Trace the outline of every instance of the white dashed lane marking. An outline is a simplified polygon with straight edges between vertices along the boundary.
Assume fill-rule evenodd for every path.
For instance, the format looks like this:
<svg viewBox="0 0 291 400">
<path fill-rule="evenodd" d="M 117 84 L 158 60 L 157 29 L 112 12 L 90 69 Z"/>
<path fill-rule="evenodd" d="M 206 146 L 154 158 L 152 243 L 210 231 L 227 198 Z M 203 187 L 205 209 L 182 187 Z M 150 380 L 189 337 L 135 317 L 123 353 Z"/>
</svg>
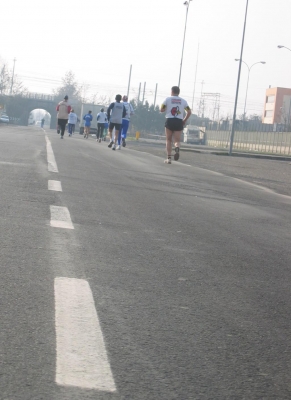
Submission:
<svg viewBox="0 0 291 400">
<path fill-rule="evenodd" d="M 107 355 L 103 337 L 96 310 L 92 293 L 87 280 L 57 277 L 55 280 L 54 288 L 55 292 L 55 319 L 57 348 L 56 373 L 56 383 L 59 385 L 67 385 L 90 389 L 96 389 L 102 391 L 114 392 L 116 389 Z"/>
<path fill-rule="evenodd" d="M 52 227 L 68 229 L 75 229 L 71 220 L 70 213 L 67 207 L 53 206 L 52 204 L 50 207 L 51 218 L 50 221 L 50 226 Z"/>
<path fill-rule="evenodd" d="M 59 172 L 58 169 L 54 155 L 51 143 L 49 139 L 46 134 L 45 138 L 46 140 L 47 155 L 48 167 L 48 171 L 50 172 L 54 172 L 58 173 Z"/>
<path fill-rule="evenodd" d="M 50 180 L 48 182 L 48 190 L 57 191 L 58 191 L 62 192 L 62 188 L 61 183 L 60 181 Z"/>
</svg>

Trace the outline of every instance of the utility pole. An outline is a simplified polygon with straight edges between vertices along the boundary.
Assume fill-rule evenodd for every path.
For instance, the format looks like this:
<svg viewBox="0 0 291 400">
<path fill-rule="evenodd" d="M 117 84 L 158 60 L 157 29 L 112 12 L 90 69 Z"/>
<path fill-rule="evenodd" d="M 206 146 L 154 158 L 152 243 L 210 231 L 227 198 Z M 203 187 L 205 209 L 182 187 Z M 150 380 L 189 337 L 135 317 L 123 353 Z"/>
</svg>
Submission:
<svg viewBox="0 0 291 400">
<path fill-rule="evenodd" d="M 196 66 L 195 73 L 194 86 L 193 90 L 192 103 L 192 112 L 193 114 L 194 104 L 195 92 L 196 84 L 197 72 L 198 66 L 199 50 L 199 42 L 198 45 L 198 50 L 197 55 Z"/>
<path fill-rule="evenodd" d="M 138 105 L 140 100 L 141 87 L 141 83 L 140 81 L 139 88 L 137 102 Z"/>
<path fill-rule="evenodd" d="M 129 97 L 130 84 L 131 80 L 132 65 L 130 65 L 130 69 L 129 78 L 128 84 L 127 97 Z"/>
<path fill-rule="evenodd" d="M 154 108 L 156 104 L 156 100 L 157 92 L 158 84 L 157 82 L 155 91 L 154 104 Z"/>
<path fill-rule="evenodd" d="M 11 84 L 10 91 L 10 95 L 12 95 L 13 84 L 14 82 L 14 77 L 15 65 L 16 59 L 14 58 L 13 70 L 12 75 Z"/>
<path fill-rule="evenodd" d="M 142 104 L 144 104 L 145 93 L 146 83 L 145 81 L 144 84 L 143 95 Z"/>
<path fill-rule="evenodd" d="M 198 115 L 200 118 L 200 113 L 202 104 L 202 100 L 203 88 L 205 82 L 203 81 L 205 80 L 202 80 L 201 85 L 201 94 L 200 98 L 199 107 Z M 203 108 L 204 110 L 204 106 L 203 104 Z"/>
</svg>

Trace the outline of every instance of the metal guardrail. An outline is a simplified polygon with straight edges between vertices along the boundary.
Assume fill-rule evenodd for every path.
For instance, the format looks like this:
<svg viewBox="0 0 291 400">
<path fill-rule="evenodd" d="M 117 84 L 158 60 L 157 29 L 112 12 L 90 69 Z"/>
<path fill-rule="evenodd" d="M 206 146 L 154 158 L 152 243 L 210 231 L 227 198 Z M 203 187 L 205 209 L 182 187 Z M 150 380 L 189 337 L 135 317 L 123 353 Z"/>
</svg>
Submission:
<svg viewBox="0 0 291 400">
<path fill-rule="evenodd" d="M 55 96 L 46 94 L 38 93 L 29 93 L 29 92 L 21 95 L 21 97 L 27 98 L 30 99 L 44 100 L 49 101 L 55 101 Z"/>
<path fill-rule="evenodd" d="M 291 132 L 261 132 L 239 131 L 235 132 L 233 149 L 240 151 L 272 154 L 291 155 Z M 208 146 L 224 148 L 229 148 L 230 132 L 226 131 L 207 131 L 206 133 Z"/>
<path fill-rule="evenodd" d="M 290 156 L 291 154 L 291 132 L 276 132 L 268 131 L 264 132 L 256 131 L 236 131 L 234 138 L 233 149 L 237 151 L 255 153 L 259 153 Z M 224 149 L 229 149 L 230 133 L 229 131 L 216 131 L 206 130 L 206 139 L 205 144 L 209 147 Z M 153 134 L 146 132 L 141 132 L 140 138 L 144 138 L 158 140 L 165 140 L 165 134 Z M 135 137 L 135 132 L 132 131 L 128 136 Z M 180 141 L 184 141 L 182 137 Z"/>
</svg>

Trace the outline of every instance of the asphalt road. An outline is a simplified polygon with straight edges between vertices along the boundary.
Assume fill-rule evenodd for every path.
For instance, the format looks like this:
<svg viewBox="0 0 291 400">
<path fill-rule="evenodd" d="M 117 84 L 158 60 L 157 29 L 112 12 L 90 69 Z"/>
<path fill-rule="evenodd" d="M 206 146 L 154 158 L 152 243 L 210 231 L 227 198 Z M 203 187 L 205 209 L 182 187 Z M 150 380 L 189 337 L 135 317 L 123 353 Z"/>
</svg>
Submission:
<svg viewBox="0 0 291 400">
<path fill-rule="evenodd" d="M 97 143 L 91 136 L 88 141 L 77 135 L 61 140 L 55 131 L 44 132 L 40 129 L 0 126 L 0 171 L 1 187 L 0 216 L 1 247 L 0 260 L 0 398 L 4 400 L 68 400 L 92 399 L 102 400 L 291 399 L 290 278 L 290 213 L 291 209 L 289 164 L 285 162 L 222 157 L 181 152 L 181 163 L 163 164 L 164 152 L 162 147 L 132 143 L 120 151 L 107 149 L 107 143 Z M 58 173 L 47 170 L 50 145 L 58 168 Z M 47 190 L 50 180 L 61 181 L 62 191 Z M 70 285 L 66 293 L 59 282 Z M 90 302 L 90 293 L 93 297 L 93 312 Z M 74 229 L 69 229 L 68 216 Z"/>
<path fill-rule="evenodd" d="M 213 148 L 202 146 L 193 146 L 192 151 L 190 146 L 184 151 L 182 151 L 180 161 L 187 164 L 201 168 L 222 173 L 228 176 L 233 177 L 268 188 L 278 193 L 285 194 L 291 196 L 291 170 L 290 161 L 280 161 L 272 159 L 271 155 L 269 159 L 258 158 L 229 156 L 225 155 L 225 149 L 220 155 L 210 154 L 216 150 Z M 157 141 L 140 139 L 139 141 L 133 140 L 129 142 L 130 148 L 141 151 L 150 153 L 165 158 L 165 144 Z M 182 143 L 182 148 L 186 146 Z M 216 152 L 219 154 L 219 150 Z M 256 156 L 259 157 L 258 153 Z"/>
</svg>

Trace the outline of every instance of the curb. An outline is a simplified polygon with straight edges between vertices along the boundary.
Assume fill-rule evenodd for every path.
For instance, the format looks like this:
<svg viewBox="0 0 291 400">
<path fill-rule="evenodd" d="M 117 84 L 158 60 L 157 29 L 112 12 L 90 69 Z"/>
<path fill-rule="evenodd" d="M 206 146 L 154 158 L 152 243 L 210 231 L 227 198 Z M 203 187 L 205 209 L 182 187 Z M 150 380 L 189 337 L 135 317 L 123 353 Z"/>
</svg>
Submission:
<svg viewBox="0 0 291 400">
<path fill-rule="evenodd" d="M 260 159 L 264 159 L 280 161 L 291 161 L 291 157 L 289 156 L 285 156 L 262 154 L 232 152 L 232 156 L 234 157 L 255 158 Z M 180 148 L 181 151 L 197 153 L 204 154 L 202 153 L 209 154 L 220 156 L 226 156 L 231 157 L 227 151 L 223 150 L 215 150 L 198 148 L 190 147 L 182 147 L 183 145 Z M 148 143 L 162 145 L 165 143 L 160 143 L 154 140 L 150 140 L 150 139 L 143 140 L 143 138 L 138 139 L 144 143 Z"/>
<path fill-rule="evenodd" d="M 272 155 L 262 154 L 244 153 L 232 152 L 232 156 L 235 157 L 254 158 L 261 159 L 265 159 L 281 161 L 291 161 L 291 157 L 289 156 L 280 156 Z M 181 146 L 181 151 L 192 152 L 203 154 L 203 153 L 216 155 L 219 156 L 226 156 L 231 157 L 228 152 L 222 151 L 201 150 L 196 149 L 182 148 Z"/>
</svg>

